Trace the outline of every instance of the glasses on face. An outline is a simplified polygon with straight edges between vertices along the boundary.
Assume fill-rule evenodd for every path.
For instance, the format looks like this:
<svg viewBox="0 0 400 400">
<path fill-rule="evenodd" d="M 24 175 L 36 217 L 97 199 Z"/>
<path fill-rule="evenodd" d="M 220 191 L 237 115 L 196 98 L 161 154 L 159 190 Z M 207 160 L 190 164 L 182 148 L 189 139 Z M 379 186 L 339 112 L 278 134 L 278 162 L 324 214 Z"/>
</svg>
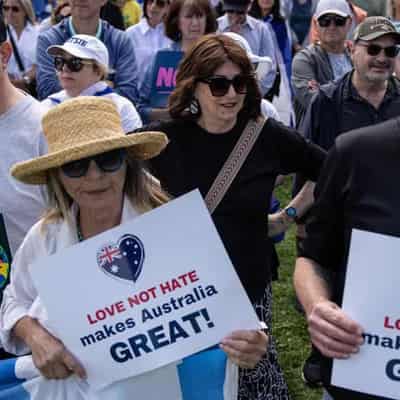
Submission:
<svg viewBox="0 0 400 400">
<path fill-rule="evenodd" d="M 393 58 L 397 56 L 399 53 L 399 49 L 398 47 L 394 45 L 385 47 L 383 47 L 377 44 L 369 44 L 357 43 L 360 45 L 364 47 L 366 47 L 368 55 L 372 56 L 376 56 L 381 53 L 382 49 L 384 52 L 385 56 L 389 58 Z"/>
<path fill-rule="evenodd" d="M 207 78 L 199 79 L 199 81 L 208 84 L 211 92 L 214 97 L 220 97 L 225 96 L 228 92 L 231 85 L 232 85 L 237 94 L 246 94 L 248 86 L 249 81 L 249 77 L 244 75 L 236 75 L 233 79 L 229 79 L 223 76 L 215 76 Z"/>
<path fill-rule="evenodd" d="M 343 27 L 346 23 L 347 18 L 335 15 L 336 16 L 330 16 L 326 15 L 319 18 L 318 21 L 319 26 L 324 28 L 328 27 L 333 23 L 338 27 Z"/>
<path fill-rule="evenodd" d="M 77 72 L 81 71 L 85 64 L 86 65 L 91 65 L 94 63 L 90 61 L 86 61 L 76 57 L 74 57 L 67 59 L 60 56 L 56 56 L 54 59 L 54 65 L 55 69 L 59 72 L 63 70 L 64 65 L 67 65 L 68 69 L 72 72 Z"/>
<path fill-rule="evenodd" d="M 90 162 L 93 160 L 101 171 L 105 173 L 110 173 L 118 171 L 121 167 L 126 156 L 126 151 L 123 149 L 119 149 L 104 153 L 91 157 L 86 158 L 79 160 L 70 162 L 61 166 L 61 169 L 64 174 L 65 175 L 70 178 L 79 178 L 85 176 L 89 168 Z"/>
<path fill-rule="evenodd" d="M 10 11 L 14 13 L 19 13 L 21 10 L 21 8 L 17 6 L 11 6 L 3 5 L 3 11 L 6 12 Z"/>
</svg>

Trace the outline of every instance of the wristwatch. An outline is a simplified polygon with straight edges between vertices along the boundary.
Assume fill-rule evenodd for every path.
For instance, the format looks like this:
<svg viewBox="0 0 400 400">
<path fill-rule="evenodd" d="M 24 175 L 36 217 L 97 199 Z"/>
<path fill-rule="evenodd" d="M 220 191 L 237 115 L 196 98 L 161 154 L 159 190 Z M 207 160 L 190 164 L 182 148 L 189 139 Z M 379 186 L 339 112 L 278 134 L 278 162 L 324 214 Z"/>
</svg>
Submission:
<svg viewBox="0 0 400 400">
<path fill-rule="evenodd" d="M 291 219 L 296 222 L 297 220 L 297 211 L 295 207 L 294 207 L 291 206 L 284 209 L 286 216 L 290 218 Z"/>
<path fill-rule="evenodd" d="M 26 85 L 29 85 L 31 82 L 31 80 L 29 76 L 28 75 L 25 75 L 24 74 L 23 79 Z"/>
</svg>

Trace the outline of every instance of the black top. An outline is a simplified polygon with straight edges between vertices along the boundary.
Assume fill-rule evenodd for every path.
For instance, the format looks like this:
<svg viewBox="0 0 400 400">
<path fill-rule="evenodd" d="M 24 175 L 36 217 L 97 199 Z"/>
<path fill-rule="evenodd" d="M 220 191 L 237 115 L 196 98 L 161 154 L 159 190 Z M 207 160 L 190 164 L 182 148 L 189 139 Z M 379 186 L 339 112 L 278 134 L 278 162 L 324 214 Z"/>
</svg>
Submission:
<svg viewBox="0 0 400 400">
<path fill-rule="evenodd" d="M 254 301 L 260 299 L 270 278 L 270 264 L 271 248 L 267 243 L 267 216 L 275 180 L 278 174 L 286 174 L 300 170 L 311 179 L 316 179 L 325 156 L 324 152 L 315 145 L 308 143 L 298 133 L 269 118 L 247 159 L 221 202 L 213 213 L 213 220 L 242 282 L 251 300 Z M 153 124 L 139 130 L 157 130 L 165 132 L 170 140 L 169 146 L 151 163 L 153 174 L 159 178 L 164 189 L 175 197 L 197 188 L 205 196 L 241 134 L 247 122 L 241 119 L 231 131 L 220 134 L 213 134 L 204 130 L 195 122 L 179 120 Z"/>
<path fill-rule="evenodd" d="M 307 229 L 307 238 L 301 255 L 313 259 L 323 267 L 336 271 L 336 277 L 334 299 L 338 304 L 342 303 L 344 283 L 352 228 L 395 236 L 400 236 L 400 191 L 397 186 L 400 168 L 400 117 L 374 126 L 353 131 L 339 137 L 330 152 L 317 184 L 315 192 L 316 200 Z M 334 399 L 347 400 L 371 399 L 378 400 L 384 397 L 362 395 L 348 390 L 330 388 L 329 392 L 335 394 Z M 366 267 L 366 277 L 373 279 L 374 274 L 379 273 L 372 265 Z M 330 361 L 325 371 L 325 381 L 329 382 L 331 365 Z M 394 283 L 388 282 L 388 286 Z"/>
<path fill-rule="evenodd" d="M 378 109 L 366 100 L 361 97 L 351 81 L 353 72 L 351 71 L 343 76 L 341 79 L 332 83 L 321 87 L 320 91 L 315 95 L 299 128 L 305 137 L 309 138 L 315 143 L 327 150 L 331 148 L 337 136 L 348 131 L 380 123 L 400 115 L 400 83 L 398 79 L 394 77 L 388 78 L 388 85 L 383 99 Z"/>
</svg>

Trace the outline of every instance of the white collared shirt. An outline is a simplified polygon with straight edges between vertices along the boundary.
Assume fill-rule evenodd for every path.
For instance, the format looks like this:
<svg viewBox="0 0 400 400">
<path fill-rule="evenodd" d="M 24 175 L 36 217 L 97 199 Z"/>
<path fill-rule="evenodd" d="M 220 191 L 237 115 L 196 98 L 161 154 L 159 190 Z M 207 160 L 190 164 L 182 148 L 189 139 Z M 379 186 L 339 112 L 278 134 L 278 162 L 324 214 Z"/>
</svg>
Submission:
<svg viewBox="0 0 400 400">
<path fill-rule="evenodd" d="M 126 98 L 113 91 L 104 81 L 99 81 L 81 92 L 78 96 L 99 96 L 108 98 L 114 102 L 121 117 L 122 126 L 125 133 L 131 132 L 136 129 L 142 127 L 142 121 L 134 105 Z M 41 102 L 47 108 L 51 108 L 71 98 L 64 89 L 59 92 L 51 95 Z"/>
<path fill-rule="evenodd" d="M 12 36 L 17 47 L 18 51 L 26 72 L 30 70 L 35 63 L 36 65 L 36 47 L 39 31 L 38 26 L 27 22 L 18 40 L 17 35 L 13 27 L 9 25 Z M 14 78 L 18 79 L 22 78 L 23 74 L 19 68 L 14 55 L 14 51 L 8 63 L 7 69 L 8 73 L 13 75 Z"/>
<path fill-rule="evenodd" d="M 168 47 L 173 42 L 165 36 L 164 27 L 163 23 L 158 24 L 154 29 L 148 23 L 147 18 L 142 18 L 139 23 L 130 27 L 125 31 L 127 36 L 130 38 L 133 44 L 138 67 L 138 75 L 139 81 L 137 86 L 141 88 L 141 82 L 144 78 L 147 69 L 151 66 L 151 62 L 158 50 Z"/>
</svg>

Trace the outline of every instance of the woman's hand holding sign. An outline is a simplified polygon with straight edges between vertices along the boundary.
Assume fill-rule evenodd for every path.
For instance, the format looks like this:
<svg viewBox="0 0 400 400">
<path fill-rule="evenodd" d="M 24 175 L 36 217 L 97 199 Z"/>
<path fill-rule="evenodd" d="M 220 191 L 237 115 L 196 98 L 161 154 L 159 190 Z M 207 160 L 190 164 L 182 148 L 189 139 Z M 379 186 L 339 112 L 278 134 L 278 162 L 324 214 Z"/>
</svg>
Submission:
<svg viewBox="0 0 400 400">
<path fill-rule="evenodd" d="M 260 330 L 239 330 L 233 332 L 222 340 L 220 346 L 225 352 L 232 362 L 243 368 L 254 368 L 266 352 L 269 341 L 269 338 L 265 332 Z"/>
<path fill-rule="evenodd" d="M 72 374 L 75 374 L 84 380 L 86 377 L 86 373 L 84 369 L 77 359 L 66 349 L 63 343 L 52 335 L 36 320 L 29 317 L 23 317 L 16 325 L 13 332 L 19 337 L 25 341 L 32 351 L 33 362 L 43 376 L 49 379 L 62 379 L 66 378 Z"/>
</svg>

